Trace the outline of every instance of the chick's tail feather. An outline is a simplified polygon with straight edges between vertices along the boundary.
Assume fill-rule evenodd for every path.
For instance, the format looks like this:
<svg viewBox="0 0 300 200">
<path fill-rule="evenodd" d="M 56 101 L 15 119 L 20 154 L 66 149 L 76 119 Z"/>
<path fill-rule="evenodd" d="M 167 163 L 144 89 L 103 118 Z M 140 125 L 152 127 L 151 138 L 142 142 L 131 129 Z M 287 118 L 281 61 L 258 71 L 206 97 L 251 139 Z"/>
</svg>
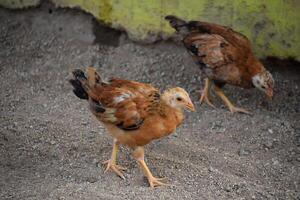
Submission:
<svg viewBox="0 0 300 200">
<path fill-rule="evenodd" d="M 87 88 L 82 85 L 85 85 L 87 83 L 87 79 L 83 71 L 79 69 L 77 69 L 72 72 L 74 77 L 74 79 L 69 80 L 70 83 L 73 87 L 73 91 L 76 96 L 81 99 L 85 99 L 88 100 L 88 94 L 86 90 Z"/>
<path fill-rule="evenodd" d="M 169 15 L 165 17 L 165 20 L 169 21 L 169 22 L 171 26 L 172 27 L 179 32 L 188 28 L 187 25 L 189 24 L 184 20 L 172 15 Z"/>
<path fill-rule="evenodd" d="M 88 77 L 86 77 L 84 72 L 82 70 L 78 69 L 76 69 L 72 72 L 73 74 L 74 79 L 69 80 L 70 83 L 73 87 L 73 91 L 76 96 L 81 99 L 85 99 L 87 100 L 90 98 L 89 97 L 95 100 L 97 100 L 92 90 L 96 83 L 100 83 L 101 82 L 101 78 L 94 68 L 92 67 L 88 67 L 87 70 Z"/>
<path fill-rule="evenodd" d="M 165 17 L 165 20 L 169 21 L 171 27 L 175 29 L 180 35 L 185 36 L 191 32 L 193 31 L 197 31 L 201 33 L 211 33 L 211 28 L 217 26 L 211 24 L 199 21 L 186 21 L 182 19 L 172 15 L 169 15 Z"/>
</svg>

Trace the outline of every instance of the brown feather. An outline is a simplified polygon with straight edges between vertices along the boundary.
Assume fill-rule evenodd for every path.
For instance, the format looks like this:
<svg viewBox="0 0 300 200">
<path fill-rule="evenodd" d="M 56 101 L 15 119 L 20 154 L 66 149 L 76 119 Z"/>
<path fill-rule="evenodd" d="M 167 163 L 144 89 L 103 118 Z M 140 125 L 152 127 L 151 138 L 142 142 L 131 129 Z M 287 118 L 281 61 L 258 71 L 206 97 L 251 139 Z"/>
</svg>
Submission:
<svg viewBox="0 0 300 200">
<path fill-rule="evenodd" d="M 175 28 L 179 34 L 182 34 L 185 47 L 189 50 L 195 63 L 199 65 L 201 70 L 205 73 L 208 78 L 220 83 L 226 83 L 246 88 L 253 87 L 252 82 L 252 77 L 257 74 L 265 70 L 263 66 L 255 57 L 252 51 L 251 44 L 247 37 L 240 33 L 235 31 L 229 27 L 211 23 L 198 21 L 191 21 L 187 22 L 174 16 L 167 16 L 166 19 L 170 21 L 171 26 Z M 183 32 L 179 29 L 185 30 Z"/>
<path fill-rule="evenodd" d="M 88 96 L 91 111 L 95 116 L 96 118 L 104 124 L 110 134 L 120 142 L 132 147 L 145 145 L 151 141 L 170 134 L 182 123 L 183 117 L 183 113 L 181 109 L 175 109 L 169 105 L 163 100 L 159 90 L 150 85 L 133 81 L 114 78 L 107 83 L 101 82 L 101 78 L 94 68 L 89 67 L 87 70 L 87 78 L 81 78 L 80 81 L 84 89 Z M 84 77 L 80 71 L 79 74 Z"/>
</svg>

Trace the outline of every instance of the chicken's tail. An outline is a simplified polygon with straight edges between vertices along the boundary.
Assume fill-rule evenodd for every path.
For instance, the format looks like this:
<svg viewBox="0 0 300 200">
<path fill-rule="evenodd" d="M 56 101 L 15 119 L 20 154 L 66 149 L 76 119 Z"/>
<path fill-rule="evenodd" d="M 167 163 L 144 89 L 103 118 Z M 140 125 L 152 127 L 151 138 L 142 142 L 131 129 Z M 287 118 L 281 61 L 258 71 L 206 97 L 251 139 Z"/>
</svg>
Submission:
<svg viewBox="0 0 300 200">
<path fill-rule="evenodd" d="M 85 85 L 87 84 L 87 79 L 83 71 L 79 69 L 77 69 L 72 72 L 74 77 L 74 79 L 69 80 L 70 83 L 73 87 L 73 91 L 76 96 L 81 99 L 85 99 L 88 100 L 88 96 L 87 89 Z"/>
<path fill-rule="evenodd" d="M 169 15 L 165 17 L 165 18 L 175 30 L 183 36 L 188 34 L 192 31 L 196 31 L 200 33 L 214 33 L 218 34 L 221 32 L 227 31 L 228 29 L 228 27 L 226 27 L 219 25 L 206 22 L 198 21 L 186 21 L 182 19 L 172 15 Z"/>
<path fill-rule="evenodd" d="M 171 26 L 172 27 L 178 32 L 180 33 L 189 31 L 188 24 L 189 23 L 184 20 L 172 15 L 169 15 L 165 17 L 165 20 L 169 21 L 169 22 Z"/>
<path fill-rule="evenodd" d="M 182 19 L 172 15 L 169 15 L 165 17 L 165 20 L 169 21 L 170 24 L 180 35 L 185 36 L 190 33 L 190 32 L 195 30 L 200 31 L 202 30 L 199 30 L 199 25 L 201 25 L 202 23 L 203 22 L 195 21 L 186 21 Z"/>
<path fill-rule="evenodd" d="M 82 70 L 78 69 L 76 69 L 72 72 L 73 74 L 74 79 L 69 80 L 70 83 L 73 87 L 73 91 L 76 96 L 81 99 L 85 99 L 88 100 L 89 98 L 90 97 L 95 98 L 92 89 L 96 83 L 98 83 L 102 82 L 101 79 L 101 78 L 94 68 L 92 67 L 88 67 L 87 69 L 87 73 L 88 77 L 86 77 L 84 72 Z"/>
</svg>

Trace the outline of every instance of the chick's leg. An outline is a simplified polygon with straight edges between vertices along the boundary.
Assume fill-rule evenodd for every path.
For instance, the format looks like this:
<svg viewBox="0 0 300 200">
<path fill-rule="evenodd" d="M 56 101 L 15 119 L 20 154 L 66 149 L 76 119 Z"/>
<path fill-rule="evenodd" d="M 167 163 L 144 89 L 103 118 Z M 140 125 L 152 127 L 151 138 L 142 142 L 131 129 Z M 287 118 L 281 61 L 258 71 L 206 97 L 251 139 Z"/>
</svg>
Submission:
<svg viewBox="0 0 300 200">
<path fill-rule="evenodd" d="M 144 160 L 144 148 L 142 147 L 138 147 L 134 150 L 133 155 L 133 157 L 136 159 L 143 171 L 143 172 L 148 179 L 148 181 L 150 185 L 150 187 L 154 187 L 164 185 L 168 185 L 164 183 L 159 180 L 163 180 L 165 178 L 157 178 L 153 176 L 147 165 Z"/>
<path fill-rule="evenodd" d="M 248 114 L 250 114 L 250 112 L 242 108 L 236 107 L 231 103 L 231 102 L 225 95 L 221 89 L 221 88 L 215 85 L 215 91 L 216 93 L 223 101 L 232 113 L 238 112 Z"/>
<path fill-rule="evenodd" d="M 205 85 L 200 98 L 200 103 L 201 105 L 204 101 L 205 102 L 212 107 L 215 107 L 211 102 L 209 98 L 210 98 L 209 92 L 210 86 L 210 82 L 211 82 L 207 77 L 205 80 Z"/>
<path fill-rule="evenodd" d="M 116 161 L 119 148 L 119 143 L 115 140 L 113 145 L 112 156 L 111 154 L 111 159 L 107 160 L 108 161 L 103 162 L 103 164 L 107 164 L 107 166 L 105 172 L 107 172 L 110 168 L 113 171 L 119 176 L 123 179 L 125 179 L 125 178 L 122 173 L 122 172 L 120 171 L 125 170 L 127 169 L 116 164 Z"/>
</svg>

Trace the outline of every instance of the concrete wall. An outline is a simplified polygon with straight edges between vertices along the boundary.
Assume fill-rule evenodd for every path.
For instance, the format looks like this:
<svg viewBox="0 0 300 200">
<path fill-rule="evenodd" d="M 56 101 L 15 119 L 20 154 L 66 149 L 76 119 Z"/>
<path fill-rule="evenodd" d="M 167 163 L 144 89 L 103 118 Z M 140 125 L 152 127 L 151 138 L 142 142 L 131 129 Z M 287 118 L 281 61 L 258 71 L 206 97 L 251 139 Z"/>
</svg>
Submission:
<svg viewBox="0 0 300 200">
<path fill-rule="evenodd" d="M 165 15 L 172 14 L 179 16 L 186 19 L 202 20 L 227 25 L 241 32 L 250 38 L 253 43 L 254 49 L 258 57 L 275 56 L 283 58 L 293 57 L 300 61 L 300 0 L 50 0 L 59 7 L 78 7 L 92 14 L 97 18 L 115 28 L 126 30 L 131 39 L 147 42 L 151 42 L 162 38 L 165 39 L 171 36 L 173 31 L 163 19 Z M 37 0 L 0 0 L 0 5 L 11 8 L 20 8 L 25 6 L 36 5 L 40 2 Z"/>
</svg>

